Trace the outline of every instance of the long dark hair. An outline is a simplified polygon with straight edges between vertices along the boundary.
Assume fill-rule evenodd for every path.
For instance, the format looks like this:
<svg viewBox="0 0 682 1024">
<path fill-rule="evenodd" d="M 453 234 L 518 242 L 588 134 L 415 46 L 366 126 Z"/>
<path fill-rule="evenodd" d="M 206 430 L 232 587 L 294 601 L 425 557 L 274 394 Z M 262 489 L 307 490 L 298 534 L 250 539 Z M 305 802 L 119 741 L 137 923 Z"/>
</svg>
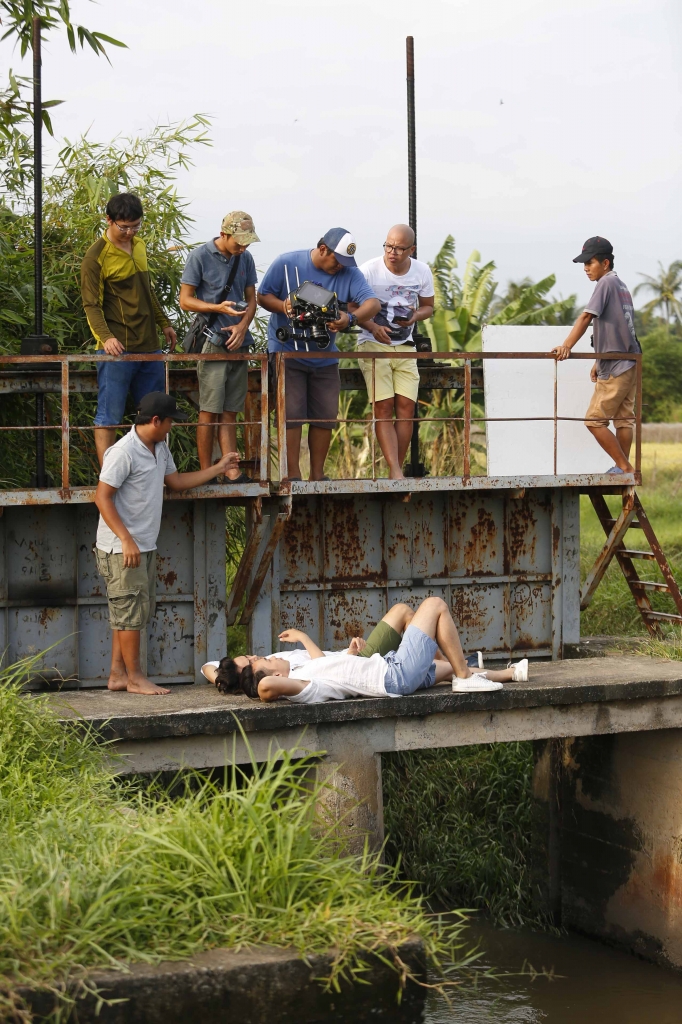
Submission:
<svg viewBox="0 0 682 1024">
<path fill-rule="evenodd" d="M 252 666 L 248 665 L 240 670 L 232 658 L 226 656 L 220 660 L 215 681 L 216 689 L 222 694 L 238 693 L 242 692 L 251 699 L 259 700 L 258 684 L 268 673 L 262 670 L 254 672 Z"/>
</svg>

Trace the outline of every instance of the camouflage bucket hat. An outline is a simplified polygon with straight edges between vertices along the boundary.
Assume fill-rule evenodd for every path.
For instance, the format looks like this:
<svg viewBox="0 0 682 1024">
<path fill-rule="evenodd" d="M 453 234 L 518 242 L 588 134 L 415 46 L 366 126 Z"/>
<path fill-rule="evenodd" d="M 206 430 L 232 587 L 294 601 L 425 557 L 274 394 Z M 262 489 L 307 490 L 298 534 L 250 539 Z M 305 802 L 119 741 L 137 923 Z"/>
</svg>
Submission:
<svg viewBox="0 0 682 1024">
<path fill-rule="evenodd" d="M 221 231 L 226 234 L 233 236 L 238 243 L 242 245 L 247 245 L 260 240 L 256 233 L 253 221 L 250 215 L 243 211 L 234 211 L 227 214 L 223 219 L 221 226 Z"/>
</svg>

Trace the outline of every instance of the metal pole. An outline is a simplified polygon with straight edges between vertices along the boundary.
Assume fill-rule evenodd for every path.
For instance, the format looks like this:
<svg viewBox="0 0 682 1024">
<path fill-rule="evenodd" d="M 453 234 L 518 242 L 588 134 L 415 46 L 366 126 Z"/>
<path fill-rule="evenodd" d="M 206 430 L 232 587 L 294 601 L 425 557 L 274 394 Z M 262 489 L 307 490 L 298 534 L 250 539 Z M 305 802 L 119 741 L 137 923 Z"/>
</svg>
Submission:
<svg viewBox="0 0 682 1024">
<path fill-rule="evenodd" d="M 33 105 L 34 127 L 34 333 L 37 338 L 43 334 L 43 275 L 42 190 L 42 107 L 41 84 L 41 25 L 39 17 L 34 17 L 32 37 L 33 59 Z M 38 429 L 36 439 L 36 486 L 40 488 L 45 487 L 47 483 L 45 471 L 45 432 Z M 41 428 L 45 423 L 44 395 L 39 392 L 36 396 L 36 425 Z"/>
<path fill-rule="evenodd" d="M 408 195 L 409 223 L 415 234 L 415 245 L 414 256 L 417 256 L 417 209 L 416 186 L 416 144 L 415 119 L 414 39 L 409 35 L 406 39 L 407 90 L 408 178 Z M 425 476 L 425 468 L 419 457 L 419 409 L 418 396 L 415 405 L 413 427 L 410 446 L 410 476 L 415 477 Z M 417 351 L 431 351 L 430 343 L 421 335 L 417 323 L 413 332 L 413 337 Z"/>
<path fill-rule="evenodd" d="M 21 341 L 21 355 L 57 354 L 58 348 L 56 340 L 44 334 L 43 285 L 43 227 L 42 152 L 42 101 L 41 23 L 40 18 L 35 16 L 32 23 L 33 79 L 34 159 L 34 333 Z M 45 432 L 40 429 L 36 433 L 36 462 L 35 487 L 45 487 L 53 485 L 45 470 Z M 39 391 L 36 395 L 36 427 L 45 426 L 45 395 Z M 52 366 L 47 364 L 42 366 L 35 365 L 34 370 L 52 370 Z"/>
<path fill-rule="evenodd" d="M 406 40 L 407 86 L 407 121 L 408 143 L 408 189 L 409 211 L 409 223 L 415 234 L 415 258 L 417 254 L 417 217 L 416 194 L 416 153 L 415 130 L 415 89 L 414 66 L 414 40 L 412 36 L 408 36 Z"/>
<path fill-rule="evenodd" d="M 39 17 L 34 17 L 32 42 L 33 50 L 34 154 L 34 308 L 34 331 L 36 336 L 43 335 L 43 270 L 42 191 L 42 107 L 41 84 L 41 23 Z"/>
</svg>

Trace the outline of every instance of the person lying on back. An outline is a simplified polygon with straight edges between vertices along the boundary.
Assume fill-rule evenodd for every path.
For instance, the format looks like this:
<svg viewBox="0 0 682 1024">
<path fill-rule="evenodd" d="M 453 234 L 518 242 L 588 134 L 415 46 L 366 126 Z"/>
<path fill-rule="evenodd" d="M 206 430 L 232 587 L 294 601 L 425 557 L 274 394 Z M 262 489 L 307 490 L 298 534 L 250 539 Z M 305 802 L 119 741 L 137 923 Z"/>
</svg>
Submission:
<svg viewBox="0 0 682 1024">
<path fill-rule="evenodd" d="M 377 652 L 365 659 L 346 653 L 327 655 L 305 634 L 298 630 L 285 630 L 280 638 L 287 641 L 301 641 L 309 655 L 308 662 L 293 669 L 286 658 L 256 658 L 240 671 L 231 672 L 221 692 L 242 692 L 253 699 L 269 702 L 282 697 L 294 702 L 313 703 L 360 697 L 395 697 L 410 694 L 448 680 L 453 680 L 453 690 L 480 690 L 497 689 L 506 681 L 528 681 L 528 659 L 501 671 L 473 672 L 467 664 L 449 608 L 440 597 L 426 598 L 415 613 L 397 649 L 383 656 Z M 444 660 L 435 660 L 438 647 L 443 651 Z"/>
<path fill-rule="evenodd" d="M 366 641 L 361 637 L 353 637 L 348 648 L 341 652 L 323 651 L 324 656 L 333 656 L 340 653 L 368 658 L 377 653 L 384 655 L 398 648 L 403 634 L 413 617 L 415 612 L 406 604 L 397 602 L 374 628 Z M 290 651 L 276 652 L 268 656 L 246 655 L 237 656 L 233 659 L 226 657 L 218 661 L 211 661 L 202 666 L 201 672 L 207 680 L 215 685 L 219 691 L 225 693 L 238 691 L 240 674 L 257 662 L 278 660 L 288 662 L 291 670 L 298 668 L 310 661 L 311 655 L 305 647 Z M 279 634 L 279 639 L 285 642 L 303 642 L 307 635 L 297 630 L 291 629 Z"/>
</svg>

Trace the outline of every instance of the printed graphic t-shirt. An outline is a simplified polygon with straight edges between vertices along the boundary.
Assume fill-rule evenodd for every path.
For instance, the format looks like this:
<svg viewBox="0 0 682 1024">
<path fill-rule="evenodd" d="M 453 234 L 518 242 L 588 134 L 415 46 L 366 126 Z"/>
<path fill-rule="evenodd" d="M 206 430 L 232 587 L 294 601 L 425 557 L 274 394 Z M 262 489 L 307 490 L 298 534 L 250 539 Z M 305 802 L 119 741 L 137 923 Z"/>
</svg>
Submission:
<svg viewBox="0 0 682 1024">
<path fill-rule="evenodd" d="M 411 338 L 415 324 L 402 328 L 394 324 L 395 319 L 408 319 L 418 307 L 420 297 L 426 298 L 434 295 L 434 287 L 432 274 L 428 264 L 414 259 L 410 259 L 410 268 L 405 275 L 395 275 L 386 267 L 383 257 L 378 257 L 365 263 L 359 268 L 381 305 L 381 309 L 374 319 L 377 324 L 391 329 L 397 335 L 390 344 L 395 345 L 403 344 Z M 362 330 L 358 339 L 358 345 L 374 339 L 367 330 Z"/>
<path fill-rule="evenodd" d="M 594 315 L 593 328 L 593 341 L 595 353 L 613 352 L 640 353 L 641 349 L 635 331 L 633 300 L 627 286 L 620 280 L 615 271 L 610 271 L 599 280 L 584 311 Z M 606 379 L 610 376 L 618 376 L 636 365 L 632 360 L 597 360 L 597 371 L 599 379 Z"/>
<path fill-rule="evenodd" d="M 260 294 L 271 294 L 283 300 L 304 281 L 309 281 L 336 293 L 340 303 L 352 302 L 360 305 L 367 299 L 375 297 L 359 268 L 342 267 L 336 274 L 330 275 L 314 266 L 309 249 L 283 254 L 276 258 L 265 274 L 258 289 Z M 271 313 L 268 327 L 268 352 L 296 351 L 296 345 L 292 339 L 280 343 L 276 336 L 277 328 L 290 328 L 290 320 L 282 313 Z M 314 360 L 316 368 L 331 365 L 339 361 L 335 358 Z M 336 353 L 335 334 L 331 333 L 331 345 L 325 351 Z M 309 341 L 310 351 L 319 351 L 314 341 Z M 306 348 L 306 342 L 298 342 L 299 347 Z"/>
</svg>

